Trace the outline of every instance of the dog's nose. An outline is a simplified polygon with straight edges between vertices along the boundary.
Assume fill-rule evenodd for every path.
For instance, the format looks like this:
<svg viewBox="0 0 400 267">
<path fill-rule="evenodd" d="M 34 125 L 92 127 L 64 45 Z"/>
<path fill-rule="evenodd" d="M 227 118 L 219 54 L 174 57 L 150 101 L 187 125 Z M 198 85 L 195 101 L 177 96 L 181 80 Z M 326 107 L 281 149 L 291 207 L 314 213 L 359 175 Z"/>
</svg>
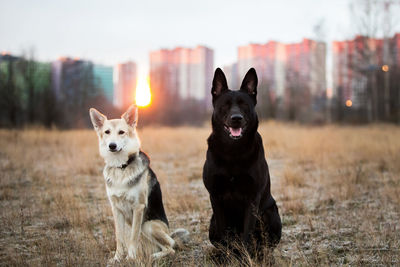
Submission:
<svg viewBox="0 0 400 267">
<path fill-rule="evenodd" d="M 235 114 L 231 115 L 231 118 L 232 122 L 240 122 L 243 118 L 244 117 L 240 114 Z"/>
<path fill-rule="evenodd" d="M 110 150 L 115 150 L 117 147 L 116 143 L 110 143 L 109 146 Z"/>
</svg>

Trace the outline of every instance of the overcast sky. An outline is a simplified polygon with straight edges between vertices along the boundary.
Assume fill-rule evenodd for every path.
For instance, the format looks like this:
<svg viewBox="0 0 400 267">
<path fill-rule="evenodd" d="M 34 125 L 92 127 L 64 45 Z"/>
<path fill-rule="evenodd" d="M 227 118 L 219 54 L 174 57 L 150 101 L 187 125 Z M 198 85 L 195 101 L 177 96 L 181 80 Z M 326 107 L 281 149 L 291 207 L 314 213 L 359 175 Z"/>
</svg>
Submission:
<svg viewBox="0 0 400 267">
<path fill-rule="evenodd" d="M 349 11 L 349 0 L 285 0 L 275 1 L 263 0 L 233 1 L 203 0 L 199 1 L 181 0 L 158 1 L 150 0 L 135 1 L 103 0 L 0 0 L 0 51 L 4 50 L 17 54 L 31 47 L 35 48 L 37 58 L 41 60 L 53 60 L 61 56 L 81 57 L 99 63 L 113 65 L 119 62 L 133 60 L 138 63 L 141 76 L 147 72 L 148 66 L 149 51 L 164 48 L 172 48 L 178 46 L 193 47 L 199 44 L 214 48 L 215 68 L 234 62 L 237 57 L 237 46 L 252 43 L 264 43 L 270 40 L 285 42 L 298 42 L 305 37 L 311 38 L 315 36 L 313 28 L 322 18 L 325 23 L 326 40 L 351 38 L 354 33 L 351 29 Z"/>
</svg>

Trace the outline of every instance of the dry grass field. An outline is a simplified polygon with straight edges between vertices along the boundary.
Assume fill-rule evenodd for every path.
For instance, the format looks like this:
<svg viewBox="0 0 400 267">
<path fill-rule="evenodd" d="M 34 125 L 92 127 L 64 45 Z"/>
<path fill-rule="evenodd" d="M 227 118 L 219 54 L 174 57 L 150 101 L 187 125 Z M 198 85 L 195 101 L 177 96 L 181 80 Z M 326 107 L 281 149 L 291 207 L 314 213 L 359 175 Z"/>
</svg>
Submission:
<svg viewBox="0 0 400 267">
<path fill-rule="evenodd" d="M 355 127 L 339 126 L 310 127 L 291 124 L 268 122 L 260 126 L 272 179 L 272 193 L 277 201 L 283 223 L 282 241 L 273 253 L 276 266 L 367 265 L 400 265 L 400 128 L 388 125 L 359 126 Z M 92 130 L 68 131 L 30 129 L 22 131 L 0 130 L 0 226 L 0 266 L 46 265 L 59 266 L 105 266 L 115 248 L 112 214 L 106 196 L 102 173 L 103 162 L 98 153 L 97 138 Z M 152 128 L 139 129 L 143 150 L 149 154 L 162 187 L 164 203 L 172 230 L 181 226 L 191 231 L 191 241 L 186 247 L 170 258 L 157 263 L 163 266 L 192 266 L 215 265 L 210 256 L 212 248 L 208 240 L 208 227 L 211 211 L 208 195 L 202 183 L 202 166 L 205 160 L 206 140 L 211 128 Z M 267 262 L 254 262 L 250 259 L 237 260 L 232 257 L 230 265 L 259 266 Z"/>
</svg>

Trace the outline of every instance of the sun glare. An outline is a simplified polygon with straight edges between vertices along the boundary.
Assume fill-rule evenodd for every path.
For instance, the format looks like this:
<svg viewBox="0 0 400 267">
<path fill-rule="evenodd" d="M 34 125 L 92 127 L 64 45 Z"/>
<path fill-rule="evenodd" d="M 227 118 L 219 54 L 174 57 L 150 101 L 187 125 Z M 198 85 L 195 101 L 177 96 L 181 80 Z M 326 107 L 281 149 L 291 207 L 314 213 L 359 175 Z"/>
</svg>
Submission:
<svg viewBox="0 0 400 267">
<path fill-rule="evenodd" d="M 150 105 L 151 101 L 151 94 L 149 81 L 149 77 L 142 77 L 144 78 L 140 78 L 137 83 L 135 99 L 136 105 L 140 107 L 145 107 Z"/>
</svg>

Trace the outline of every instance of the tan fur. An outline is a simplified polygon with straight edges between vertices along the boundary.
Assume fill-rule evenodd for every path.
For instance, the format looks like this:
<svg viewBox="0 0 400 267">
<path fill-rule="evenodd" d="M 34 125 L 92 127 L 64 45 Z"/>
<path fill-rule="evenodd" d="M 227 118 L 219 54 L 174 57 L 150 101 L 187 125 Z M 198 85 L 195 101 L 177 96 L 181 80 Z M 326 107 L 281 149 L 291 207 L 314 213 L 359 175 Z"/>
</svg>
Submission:
<svg viewBox="0 0 400 267">
<path fill-rule="evenodd" d="M 137 107 L 130 107 L 127 112 L 123 114 L 121 119 L 109 120 L 95 109 L 90 110 L 91 119 L 98 136 L 100 152 L 106 163 L 103 173 L 105 179 L 107 195 L 109 199 L 111 206 L 115 224 L 116 246 L 116 251 L 112 262 L 118 262 L 125 257 L 142 263 L 151 260 L 158 259 L 167 255 L 175 253 L 174 249 L 175 241 L 170 237 L 168 226 L 163 222 L 158 220 L 144 221 L 144 214 L 147 204 L 150 177 L 148 166 L 142 163 L 139 156 L 140 142 L 136 133 Z M 127 162 L 129 155 L 136 154 L 137 163 L 128 165 L 125 169 L 121 169 L 120 165 Z M 110 142 L 117 143 L 118 152 L 109 152 L 108 147 Z M 138 181 L 129 186 L 128 182 L 132 180 Z M 125 134 L 118 134 L 121 130 Z M 107 135 L 104 131 L 108 131 Z"/>
</svg>

